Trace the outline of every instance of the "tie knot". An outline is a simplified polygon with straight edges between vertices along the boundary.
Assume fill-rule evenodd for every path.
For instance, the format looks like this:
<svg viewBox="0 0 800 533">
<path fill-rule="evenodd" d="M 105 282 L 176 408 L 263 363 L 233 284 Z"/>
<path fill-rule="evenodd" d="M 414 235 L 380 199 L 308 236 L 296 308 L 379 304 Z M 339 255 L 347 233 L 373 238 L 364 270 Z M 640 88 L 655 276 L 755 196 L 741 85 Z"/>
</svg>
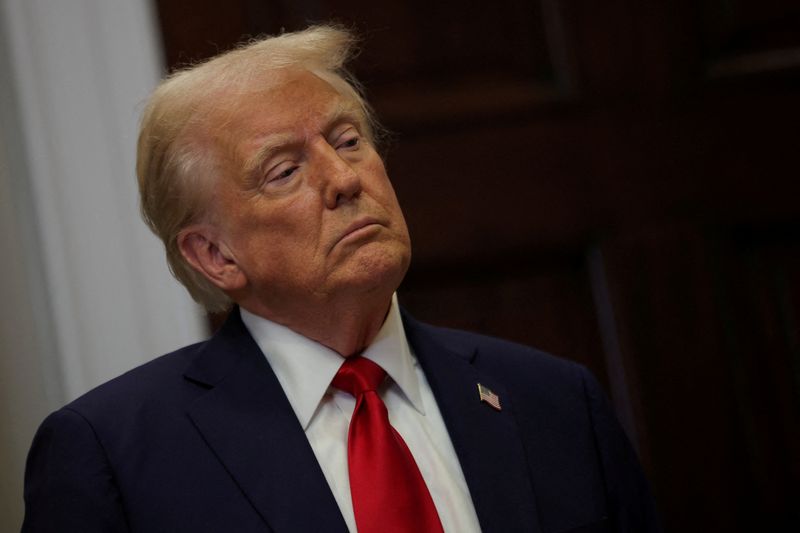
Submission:
<svg viewBox="0 0 800 533">
<path fill-rule="evenodd" d="M 358 356 L 354 356 L 346 359 L 333 379 L 332 384 L 335 388 L 348 392 L 356 398 L 365 391 L 376 390 L 383 380 L 385 376 L 385 372 L 380 366 L 368 359 Z"/>
</svg>

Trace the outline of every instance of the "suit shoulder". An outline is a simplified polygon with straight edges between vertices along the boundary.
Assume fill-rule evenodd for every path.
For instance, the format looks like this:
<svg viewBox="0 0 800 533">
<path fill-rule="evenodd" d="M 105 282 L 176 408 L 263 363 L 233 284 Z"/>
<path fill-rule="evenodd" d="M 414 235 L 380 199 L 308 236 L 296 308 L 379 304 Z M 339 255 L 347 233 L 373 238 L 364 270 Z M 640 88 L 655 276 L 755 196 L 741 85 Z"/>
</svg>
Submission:
<svg viewBox="0 0 800 533">
<path fill-rule="evenodd" d="M 160 401 L 165 399 L 165 395 L 179 393 L 183 373 L 197 354 L 208 341 L 204 341 L 184 347 L 170 353 L 160 356 L 98 386 L 69 403 L 64 408 L 80 414 L 90 420 L 99 414 L 111 411 L 115 412 L 151 401 Z"/>
<path fill-rule="evenodd" d="M 475 332 L 438 326 L 416 322 L 413 327 L 418 328 L 433 336 L 440 343 L 445 347 L 457 353 L 468 353 L 472 351 L 490 353 L 499 358 L 514 360 L 520 360 L 526 363 L 534 362 L 547 366 L 575 368 L 581 365 L 569 360 L 528 345 Z"/>
<path fill-rule="evenodd" d="M 578 363 L 530 346 L 500 338 L 467 331 L 436 326 L 415 322 L 414 327 L 423 330 L 453 351 L 467 356 L 474 357 L 474 363 L 479 366 L 488 365 L 495 368 L 506 368 L 511 372 L 517 372 L 523 369 L 529 368 L 539 373 L 552 373 L 565 374 L 571 376 L 582 372 L 584 367 Z"/>
</svg>

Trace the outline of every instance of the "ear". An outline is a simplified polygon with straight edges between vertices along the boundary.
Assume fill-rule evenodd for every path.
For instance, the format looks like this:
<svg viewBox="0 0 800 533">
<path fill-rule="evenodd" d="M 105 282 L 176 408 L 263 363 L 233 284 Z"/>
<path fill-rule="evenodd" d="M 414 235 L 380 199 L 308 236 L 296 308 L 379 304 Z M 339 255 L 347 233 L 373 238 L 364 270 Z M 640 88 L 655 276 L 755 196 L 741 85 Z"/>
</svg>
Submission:
<svg viewBox="0 0 800 533">
<path fill-rule="evenodd" d="M 208 224 L 198 224 L 186 228 L 179 233 L 177 243 L 180 251 L 185 260 L 197 271 L 222 290 L 228 292 L 239 290 L 247 286 L 247 278 L 234 259 L 228 248 L 218 239 L 216 231 Z"/>
</svg>

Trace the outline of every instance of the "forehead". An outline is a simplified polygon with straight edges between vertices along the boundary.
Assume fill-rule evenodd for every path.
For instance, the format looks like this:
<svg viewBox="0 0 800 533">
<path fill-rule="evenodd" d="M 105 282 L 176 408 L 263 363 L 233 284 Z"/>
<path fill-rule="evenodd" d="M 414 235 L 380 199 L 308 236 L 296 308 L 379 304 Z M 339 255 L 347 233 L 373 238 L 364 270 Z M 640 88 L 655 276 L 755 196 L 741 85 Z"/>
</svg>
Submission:
<svg viewBox="0 0 800 533">
<path fill-rule="evenodd" d="M 268 138 L 276 139 L 282 137 L 292 140 L 309 137 L 320 132 L 331 119 L 343 115 L 363 122 L 363 113 L 358 103 L 348 95 L 344 95 L 330 83 L 308 70 L 286 70 L 272 76 L 268 81 L 252 83 L 247 89 L 232 91 L 221 96 L 228 105 L 222 104 L 211 116 L 208 133 L 224 146 L 235 151 L 239 157 L 244 156 L 241 152 L 256 148 Z"/>
</svg>

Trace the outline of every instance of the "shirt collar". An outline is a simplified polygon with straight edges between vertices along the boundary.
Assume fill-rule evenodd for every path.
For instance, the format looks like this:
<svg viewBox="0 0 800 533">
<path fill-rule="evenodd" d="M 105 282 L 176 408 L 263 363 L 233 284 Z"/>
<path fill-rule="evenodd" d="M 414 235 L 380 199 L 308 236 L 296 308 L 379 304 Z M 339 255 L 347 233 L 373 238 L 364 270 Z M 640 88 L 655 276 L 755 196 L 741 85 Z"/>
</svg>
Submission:
<svg viewBox="0 0 800 533">
<path fill-rule="evenodd" d="M 343 360 L 343 357 L 333 350 L 286 327 L 251 313 L 244 309 L 240 309 L 242 320 L 260 348 L 277 377 L 298 419 L 305 431 Z M 406 338 L 395 293 L 392 298 L 389 312 L 381 328 L 370 346 L 361 354 L 381 366 L 402 391 L 405 397 L 420 413 L 424 414 L 419 382 L 415 368 L 417 364 Z"/>
</svg>

